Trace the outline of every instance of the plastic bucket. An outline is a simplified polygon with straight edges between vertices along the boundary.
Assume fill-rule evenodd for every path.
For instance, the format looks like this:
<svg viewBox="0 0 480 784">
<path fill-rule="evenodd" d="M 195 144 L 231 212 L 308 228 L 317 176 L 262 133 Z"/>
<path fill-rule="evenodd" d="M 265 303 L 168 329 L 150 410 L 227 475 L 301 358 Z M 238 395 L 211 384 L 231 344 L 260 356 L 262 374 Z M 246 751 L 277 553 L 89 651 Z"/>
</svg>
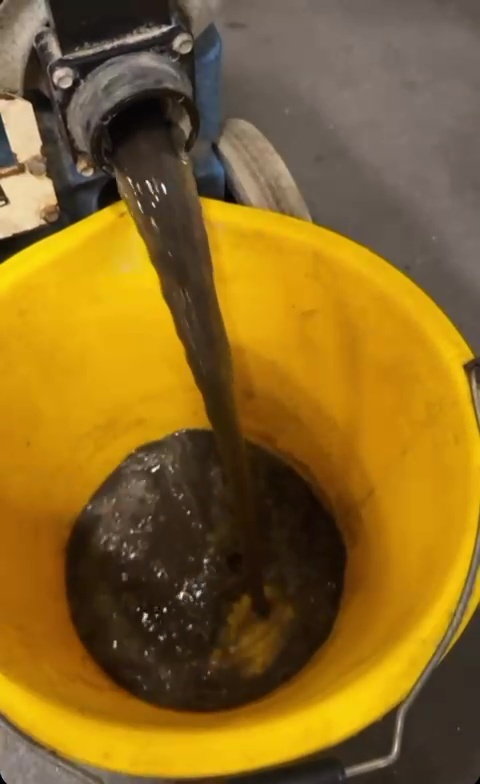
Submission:
<svg viewBox="0 0 480 784">
<path fill-rule="evenodd" d="M 64 588 L 64 548 L 73 520 L 99 482 L 136 446 L 180 428 L 208 424 L 142 244 L 122 205 L 115 206 L 23 252 L 0 268 L 0 512 L 1 539 L 0 560 L 0 710 L 14 726 L 60 755 L 125 773 L 174 777 L 211 776 L 275 765 L 331 746 L 378 719 L 402 699 L 432 655 L 457 604 L 471 556 L 480 504 L 480 439 L 464 366 L 472 353 L 448 319 L 412 282 L 367 250 L 316 226 L 272 214 L 213 202 L 203 204 L 214 257 L 218 289 L 236 363 L 239 403 L 245 431 L 251 438 L 290 456 L 316 478 L 333 507 L 349 548 L 346 589 L 340 614 L 330 640 L 299 675 L 273 694 L 245 708 L 209 715 L 178 713 L 149 706 L 113 685 L 80 645 L 69 617 Z"/>
</svg>

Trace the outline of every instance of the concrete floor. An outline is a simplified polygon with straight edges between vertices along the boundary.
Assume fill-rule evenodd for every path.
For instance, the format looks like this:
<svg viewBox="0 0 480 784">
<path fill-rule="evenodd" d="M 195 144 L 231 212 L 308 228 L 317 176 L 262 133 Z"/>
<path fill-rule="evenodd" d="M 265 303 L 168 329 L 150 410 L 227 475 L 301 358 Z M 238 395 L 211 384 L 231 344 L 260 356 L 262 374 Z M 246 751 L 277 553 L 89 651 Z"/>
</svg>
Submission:
<svg viewBox="0 0 480 784">
<path fill-rule="evenodd" d="M 270 137 L 288 162 L 310 205 L 316 220 L 373 248 L 417 280 L 452 317 L 476 350 L 480 350 L 480 319 L 477 315 L 480 298 L 480 4 L 475 0 L 227 0 L 223 26 L 226 49 L 226 113 L 251 119 Z M 478 617 L 448 660 L 441 667 L 414 710 L 407 731 L 407 747 L 398 768 L 358 780 L 381 784 L 474 784 L 480 774 L 480 745 L 478 739 L 478 699 L 480 680 L 480 621 Z M 0 767 L 8 784 L 73 784 L 74 779 L 33 758 L 15 741 L 0 734 Z M 342 759 L 350 761 L 386 750 L 390 723 L 387 719 L 338 751 Z"/>
</svg>

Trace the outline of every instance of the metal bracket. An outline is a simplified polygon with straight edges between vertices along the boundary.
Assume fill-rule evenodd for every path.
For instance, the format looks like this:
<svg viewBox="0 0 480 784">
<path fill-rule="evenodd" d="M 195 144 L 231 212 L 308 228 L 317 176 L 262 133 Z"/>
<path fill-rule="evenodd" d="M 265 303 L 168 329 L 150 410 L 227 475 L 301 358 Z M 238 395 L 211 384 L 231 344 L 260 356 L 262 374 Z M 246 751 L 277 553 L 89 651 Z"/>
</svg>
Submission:
<svg viewBox="0 0 480 784">
<path fill-rule="evenodd" d="M 24 76 L 27 63 L 36 35 L 48 22 L 48 12 L 45 0 L 4 0 L 0 4 L 0 89 L 13 93 L 22 94 L 24 87 Z M 214 19 L 220 9 L 221 0 L 179 0 L 180 6 L 189 19 L 196 38 Z"/>
</svg>

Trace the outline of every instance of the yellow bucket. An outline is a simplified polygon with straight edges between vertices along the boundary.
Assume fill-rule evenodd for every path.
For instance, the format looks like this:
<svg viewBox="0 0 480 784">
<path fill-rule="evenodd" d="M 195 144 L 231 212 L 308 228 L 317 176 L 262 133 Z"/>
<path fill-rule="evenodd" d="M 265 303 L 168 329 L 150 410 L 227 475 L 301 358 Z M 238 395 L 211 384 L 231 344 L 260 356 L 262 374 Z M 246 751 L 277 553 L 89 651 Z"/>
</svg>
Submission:
<svg viewBox="0 0 480 784">
<path fill-rule="evenodd" d="M 123 773 L 178 778 L 212 776 L 276 765 L 331 746 L 376 720 L 402 700 L 432 656 L 457 605 L 472 554 L 480 505 L 480 440 L 465 365 L 473 355 L 449 320 L 414 284 L 372 253 L 322 228 L 265 212 L 207 201 L 204 205 L 221 303 L 234 353 L 241 416 L 247 436 L 290 456 L 316 478 L 334 509 L 348 547 L 346 590 L 333 635 L 302 673 L 271 695 L 242 709 L 206 715 L 160 710 L 128 695 L 109 680 L 85 652 L 71 623 L 64 588 L 64 549 L 74 518 L 105 476 L 135 447 L 181 428 L 207 425 L 205 413 L 141 242 L 123 206 L 119 204 L 21 253 L 0 268 L 0 507 L 1 511 L 0 590 L 0 710 L 16 728 L 62 756 Z M 479 597 L 478 586 L 467 615 L 472 613 Z"/>
</svg>

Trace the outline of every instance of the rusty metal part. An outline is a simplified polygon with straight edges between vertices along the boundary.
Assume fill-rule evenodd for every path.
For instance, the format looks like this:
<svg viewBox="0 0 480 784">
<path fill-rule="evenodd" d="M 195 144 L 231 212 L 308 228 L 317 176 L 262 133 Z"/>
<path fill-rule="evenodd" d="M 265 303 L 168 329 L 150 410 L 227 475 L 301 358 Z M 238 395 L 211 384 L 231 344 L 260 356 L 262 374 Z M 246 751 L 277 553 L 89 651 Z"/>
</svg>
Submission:
<svg viewBox="0 0 480 784">
<path fill-rule="evenodd" d="M 58 204 L 51 204 L 43 208 L 41 212 L 41 217 L 45 222 L 50 224 L 55 223 L 58 219 L 60 215 Z"/>
<path fill-rule="evenodd" d="M 46 161 L 42 154 L 33 156 L 28 159 L 22 164 L 27 172 L 37 177 L 46 175 L 47 170 L 47 166 Z"/>
<path fill-rule="evenodd" d="M 26 169 L 26 165 L 23 163 L 18 163 L 8 166 L 0 167 L 0 179 L 5 179 L 3 178 L 11 177 L 24 172 Z"/>
<path fill-rule="evenodd" d="M 93 162 L 89 156 L 85 154 L 80 154 L 76 161 L 76 167 L 77 171 L 85 177 L 90 177 L 94 175 L 95 169 Z"/>
</svg>

